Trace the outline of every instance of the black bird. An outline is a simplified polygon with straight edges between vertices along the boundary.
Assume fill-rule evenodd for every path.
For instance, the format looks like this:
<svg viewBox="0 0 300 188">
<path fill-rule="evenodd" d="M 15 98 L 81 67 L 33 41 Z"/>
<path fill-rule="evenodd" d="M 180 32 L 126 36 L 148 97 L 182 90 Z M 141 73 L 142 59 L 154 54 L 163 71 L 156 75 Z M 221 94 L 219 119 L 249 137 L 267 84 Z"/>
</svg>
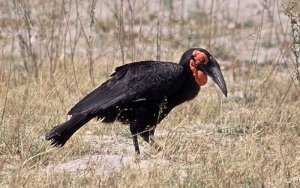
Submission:
<svg viewBox="0 0 300 188">
<path fill-rule="evenodd" d="M 181 58 L 179 64 L 171 62 L 147 61 L 136 62 L 117 67 L 109 79 L 100 86 L 90 93 L 74 106 L 67 114 L 73 116 L 67 121 L 55 127 L 46 135 L 46 139 L 51 141 L 51 144 L 55 146 L 63 146 L 66 142 L 76 131 L 93 118 L 99 118 L 105 123 L 112 123 L 116 120 L 129 125 L 133 140 L 135 151 L 138 155 L 140 152 L 137 137 L 138 134 L 146 141 L 158 149 L 160 149 L 158 145 L 154 143 L 153 137 L 156 125 L 176 106 L 184 102 L 195 98 L 199 91 L 201 86 L 206 84 L 207 80 L 207 74 L 217 84 L 225 96 L 227 96 L 227 88 L 221 71 L 220 66 L 217 62 L 207 50 L 200 48 L 193 48 L 186 51 Z"/>
</svg>

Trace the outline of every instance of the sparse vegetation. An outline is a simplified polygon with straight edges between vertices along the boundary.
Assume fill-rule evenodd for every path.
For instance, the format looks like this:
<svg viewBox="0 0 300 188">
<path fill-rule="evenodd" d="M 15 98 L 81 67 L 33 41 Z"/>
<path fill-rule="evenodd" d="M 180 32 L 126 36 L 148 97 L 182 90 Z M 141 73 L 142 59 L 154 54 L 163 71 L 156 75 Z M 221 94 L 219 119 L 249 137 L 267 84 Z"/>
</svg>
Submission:
<svg viewBox="0 0 300 188">
<path fill-rule="evenodd" d="M 300 183 L 300 117 L 299 58 L 299 3 L 279 0 L 249 1 L 219 1 L 124 1 L 87 1 L 71 0 L 55 1 L 19 0 L 7 1 L 0 1 L 0 154 L 0 187 L 9 187 L 176 187 L 298 187 Z M 134 61 L 156 59 L 178 62 L 181 54 L 189 47 L 207 47 L 222 66 L 228 89 L 228 98 L 224 98 L 211 82 L 204 87 L 196 99 L 173 110 L 165 120 L 158 126 L 156 139 L 165 149 L 158 153 L 141 141 L 142 155 L 136 158 L 128 128 L 121 124 L 105 125 L 94 120 L 84 127 L 61 149 L 52 148 L 44 139 L 45 133 L 58 123 L 67 120 L 67 110 L 85 94 L 107 79 L 116 66 Z"/>
<path fill-rule="evenodd" d="M 290 19 L 290 23 L 292 35 L 292 43 L 290 47 L 292 52 L 293 57 L 292 64 L 292 68 L 295 78 L 298 82 L 299 85 L 300 83 L 300 70 L 299 66 L 300 46 L 300 13 L 299 6 L 297 6 L 297 3 L 293 1 L 290 2 L 283 6 L 285 13 L 289 18 Z"/>
</svg>

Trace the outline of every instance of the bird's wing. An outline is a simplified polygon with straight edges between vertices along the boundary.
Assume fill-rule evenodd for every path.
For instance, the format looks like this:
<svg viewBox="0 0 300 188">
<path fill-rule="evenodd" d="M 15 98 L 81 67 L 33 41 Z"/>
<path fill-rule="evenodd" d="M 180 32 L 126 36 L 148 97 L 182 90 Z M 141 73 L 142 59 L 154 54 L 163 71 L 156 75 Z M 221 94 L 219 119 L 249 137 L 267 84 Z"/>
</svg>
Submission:
<svg viewBox="0 0 300 188">
<path fill-rule="evenodd" d="M 116 68 L 115 72 L 112 74 L 110 79 L 105 82 L 100 86 L 90 93 L 74 106 L 68 113 L 69 115 L 84 114 L 93 114 L 95 115 L 108 109 L 124 105 L 136 100 L 160 100 L 169 95 L 176 92 L 183 82 L 185 74 L 181 65 L 169 62 L 165 62 L 145 61 L 143 62 L 137 62 L 129 64 Z"/>
</svg>

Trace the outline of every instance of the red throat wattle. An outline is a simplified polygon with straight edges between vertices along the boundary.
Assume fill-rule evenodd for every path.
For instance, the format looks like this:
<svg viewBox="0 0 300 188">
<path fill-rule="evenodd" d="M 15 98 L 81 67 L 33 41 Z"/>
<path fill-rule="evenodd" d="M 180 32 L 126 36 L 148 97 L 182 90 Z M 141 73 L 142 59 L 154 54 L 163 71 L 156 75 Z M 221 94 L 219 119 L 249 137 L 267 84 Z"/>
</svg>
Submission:
<svg viewBox="0 0 300 188">
<path fill-rule="evenodd" d="M 196 65 L 194 61 L 192 60 L 190 60 L 190 69 L 192 70 L 193 74 L 193 75 L 195 78 L 196 83 L 200 86 L 204 86 L 207 82 L 207 75 L 203 72 L 199 70 L 196 69 Z"/>
<path fill-rule="evenodd" d="M 193 59 L 191 59 L 189 65 L 195 79 L 196 83 L 200 86 L 204 86 L 207 82 L 207 75 L 205 73 L 201 71 L 196 69 L 196 65 L 201 63 L 205 64 L 209 62 L 208 61 L 207 56 L 203 53 L 197 50 L 196 49 L 193 53 Z"/>
</svg>

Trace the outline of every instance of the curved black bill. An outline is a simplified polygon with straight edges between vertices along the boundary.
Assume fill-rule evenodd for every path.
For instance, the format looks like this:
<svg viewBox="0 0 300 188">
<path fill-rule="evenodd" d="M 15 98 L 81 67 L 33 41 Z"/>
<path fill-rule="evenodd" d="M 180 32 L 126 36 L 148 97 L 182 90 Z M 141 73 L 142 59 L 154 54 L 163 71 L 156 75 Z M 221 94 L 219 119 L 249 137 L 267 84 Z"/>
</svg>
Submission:
<svg viewBox="0 0 300 188">
<path fill-rule="evenodd" d="M 199 64 L 197 68 L 198 68 L 212 78 L 212 79 L 218 86 L 225 96 L 227 97 L 227 87 L 223 76 L 221 71 L 220 66 L 216 60 L 212 57 L 210 57 L 209 62 L 209 63 L 205 65 L 203 64 Z"/>
</svg>

